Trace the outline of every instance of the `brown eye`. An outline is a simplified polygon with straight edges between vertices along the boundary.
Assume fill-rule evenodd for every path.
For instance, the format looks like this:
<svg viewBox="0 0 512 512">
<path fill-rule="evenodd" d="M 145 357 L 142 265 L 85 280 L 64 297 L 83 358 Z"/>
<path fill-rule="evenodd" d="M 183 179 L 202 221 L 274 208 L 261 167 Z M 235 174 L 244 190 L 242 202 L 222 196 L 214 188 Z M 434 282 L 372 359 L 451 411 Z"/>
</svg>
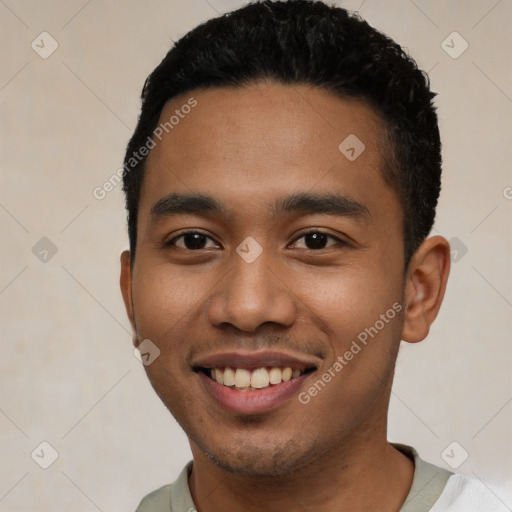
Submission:
<svg viewBox="0 0 512 512">
<path fill-rule="evenodd" d="M 165 244 L 167 247 L 171 246 L 175 246 L 183 249 L 190 250 L 200 250 L 206 248 L 205 246 L 208 240 L 213 240 L 205 234 L 198 232 L 188 232 L 180 235 L 174 238 Z M 181 244 L 177 242 L 181 240 Z"/>
<path fill-rule="evenodd" d="M 344 244 L 341 240 L 327 233 L 320 231 L 311 231 L 304 234 L 300 237 L 296 239 L 295 244 L 299 240 L 304 239 L 304 244 L 306 249 L 313 250 L 319 250 L 324 249 L 330 247 L 339 243 Z M 336 242 L 330 245 L 327 245 L 329 239 L 333 240 Z"/>
</svg>

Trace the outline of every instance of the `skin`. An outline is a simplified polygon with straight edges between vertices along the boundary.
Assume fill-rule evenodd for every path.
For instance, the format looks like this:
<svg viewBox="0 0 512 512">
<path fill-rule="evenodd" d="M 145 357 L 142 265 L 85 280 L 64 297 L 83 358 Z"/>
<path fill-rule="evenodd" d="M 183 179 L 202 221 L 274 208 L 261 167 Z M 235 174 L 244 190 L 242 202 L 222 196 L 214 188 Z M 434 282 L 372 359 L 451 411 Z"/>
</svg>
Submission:
<svg viewBox="0 0 512 512">
<path fill-rule="evenodd" d="M 221 88 L 192 91 L 167 103 L 160 118 L 163 122 L 192 95 L 199 103 L 149 154 L 139 207 L 137 248 L 133 268 L 128 250 L 121 255 L 121 288 L 136 343 L 149 338 L 162 352 L 146 370 L 153 387 L 186 432 L 195 459 L 189 483 L 196 508 L 201 512 L 228 510 L 280 510 L 301 507 L 306 510 L 334 511 L 399 510 L 409 491 L 415 465 L 385 440 L 391 382 L 400 339 L 414 343 L 425 338 L 442 302 L 449 271 L 449 244 L 440 236 L 427 239 L 416 252 L 406 269 L 403 257 L 402 213 L 396 193 L 382 178 L 384 148 L 380 119 L 370 107 L 316 88 L 261 82 L 240 88 Z M 240 348 L 249 350 L 270 349 L 313 357 L 318 369 L 307 377 L 300 391 L 308 390 L 350 346 L 358 334 L 374 324 L 396 302 L 404 307 L 306 406 L 294 396 L 274 411 L 248 416 L 226 412 L 208 393 L 190 364 L 199 357 Z M 342 194 L 363 206 L 369 214 L 361 216 L 295 212 L 279 218 L 271 217 L 268 207 L 276 198 L 300 192 Z M 172 193 L 204 193 L 223 203 L 230 214 L 225 218 L 189 213 L 155 218 L 150 212 L 155 202 Z M 350 134 L 356 134 L 367 148 L 355 161 L 349 161 L 337 147 Z M 264 250 L 254 262 L 248 264 L 235 250 L 250 235 Z M 183 237 L 167 247 L 163 244 L 188 231 L 206 233 L 204 248 L 188 249 Z M 336 238 L 325 238 L 324 248 L 316 248 L 304 232 L 310 228 Z"/>
</svg>

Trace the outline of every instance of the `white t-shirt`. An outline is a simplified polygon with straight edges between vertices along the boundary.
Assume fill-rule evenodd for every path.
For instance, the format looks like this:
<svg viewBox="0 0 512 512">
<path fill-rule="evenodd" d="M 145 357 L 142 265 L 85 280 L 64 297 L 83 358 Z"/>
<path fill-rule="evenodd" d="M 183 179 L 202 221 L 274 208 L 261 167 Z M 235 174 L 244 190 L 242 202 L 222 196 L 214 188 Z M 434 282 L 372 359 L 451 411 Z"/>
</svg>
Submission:
<svg viewBox="0 0 512 512">
<path fill-rule="evenodd" d="M 415 461 L 415 469 L 412 485 L 407 497 L 399 512 L 511 512 L 510 508 L 488 487 L 482 482 L 475 478 L 460 474 L 456 474 L 426 462 L 419 457 L 417 452 L 410 446 L 398 444 L 392 445 Z M 135 512 L 196 512 L 188 484 L 188 478 L 193 465 L 191 460 L 181 472 L 177 480 L 172 484 L 161 487 L 144 497 Z"/>
<path fill-rule="evenodd" d="M 454 474 L 449 478 L 441 495 L 429 512 L 510 512 L 512 509 L 505 504 L 498 495 L 478 479 L 459 474 Z"/>
</svg>

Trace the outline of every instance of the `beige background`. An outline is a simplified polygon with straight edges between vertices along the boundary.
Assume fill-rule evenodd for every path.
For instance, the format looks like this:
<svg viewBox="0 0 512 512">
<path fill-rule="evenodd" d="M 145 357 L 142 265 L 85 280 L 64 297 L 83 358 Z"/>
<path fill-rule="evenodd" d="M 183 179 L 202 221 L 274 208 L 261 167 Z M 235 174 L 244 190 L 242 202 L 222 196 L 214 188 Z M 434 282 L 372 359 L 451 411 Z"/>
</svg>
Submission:
<svg viewBox="0 0 512 512">
<path fill-rule="evenodd" d="M 133 356 L 129 328 L 118 287 L 119 253 L 127 246 L 122 193 L 119 185 L 102 200 L 94 199 L 93 189 L 101 185 L 118 169 L 138 115 L 140 90 L 146 76 L 160 61 L 173 42 L 196 24 L 244 2 L 215 0 L 123 1 L 80 0 L 58 1 L 0 0 L 0 41 L 2 52 L 0 71 L 0 147 L 2 179 L 0 213 L 2 233 L 0 283 L 1 331 L 0 468 L 0 511 L 37 510 L 130 511 L 148 491 L 173 480 L 190 456 L 186 437 L 153 392 L 137 359 Z M 444 467 L 470 454 L 458 470 L 484 480 L 493 499 L 504 501 L 512 511 L 512 364 L 511 359 L 512 303 L 512 172 L 512 88 L 511 49 L 512 3 L 508 0 L 451 1 L 355 0 L 337 3 L 354 10 L 402 44 L 430 74 L 437 101 L 444 144 L 444 185 L 435 229 L 459 246 L 443 310 L 427 342 L 402 346 L 390 412 L 390 440 L 413 444 L 424 458 Z M 449 56 L 441 43 L 456 30 L 470 46 L 457 59 Z M 45 60 L 31 48 L 34 40 L 39 52 L 48 51 L 52 44 L 45 31 L 57 41 L 58 49 Z M 59 455 L 46 471 L 36 464 L 50 461 L 51 448 L 38 446 L 46 440 Z M 452 37 L 445 42 L 459 52 L 464 41 Z M 54 256 L 46 241 L 33 248 L 45 236 L 58 249 Z"/>
</svg>

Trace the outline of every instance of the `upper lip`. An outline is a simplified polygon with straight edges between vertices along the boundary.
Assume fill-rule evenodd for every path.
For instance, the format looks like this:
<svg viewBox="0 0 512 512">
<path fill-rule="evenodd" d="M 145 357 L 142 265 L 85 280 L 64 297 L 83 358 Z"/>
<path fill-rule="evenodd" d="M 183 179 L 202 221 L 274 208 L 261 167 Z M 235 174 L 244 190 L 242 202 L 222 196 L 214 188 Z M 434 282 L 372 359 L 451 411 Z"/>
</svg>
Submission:
<svg viewBox="0 0 512 512">
<path fill-rule="evenodd" d="M 296 354 L 288 354 L 283 352 L 271 351 L 248 351 L 239 350 L 235 351 L 218 353 L 196 358 L 191 365 L 194 369 L 203 368 L 216 368 L 229 367 L 250 369 L 254 369 L 264 367 L 289 367 L 293 369 L 305 370 L 311 368 L 317 368 L 319 364 L 319 359 L 315 357 Z"/>
</svg>

